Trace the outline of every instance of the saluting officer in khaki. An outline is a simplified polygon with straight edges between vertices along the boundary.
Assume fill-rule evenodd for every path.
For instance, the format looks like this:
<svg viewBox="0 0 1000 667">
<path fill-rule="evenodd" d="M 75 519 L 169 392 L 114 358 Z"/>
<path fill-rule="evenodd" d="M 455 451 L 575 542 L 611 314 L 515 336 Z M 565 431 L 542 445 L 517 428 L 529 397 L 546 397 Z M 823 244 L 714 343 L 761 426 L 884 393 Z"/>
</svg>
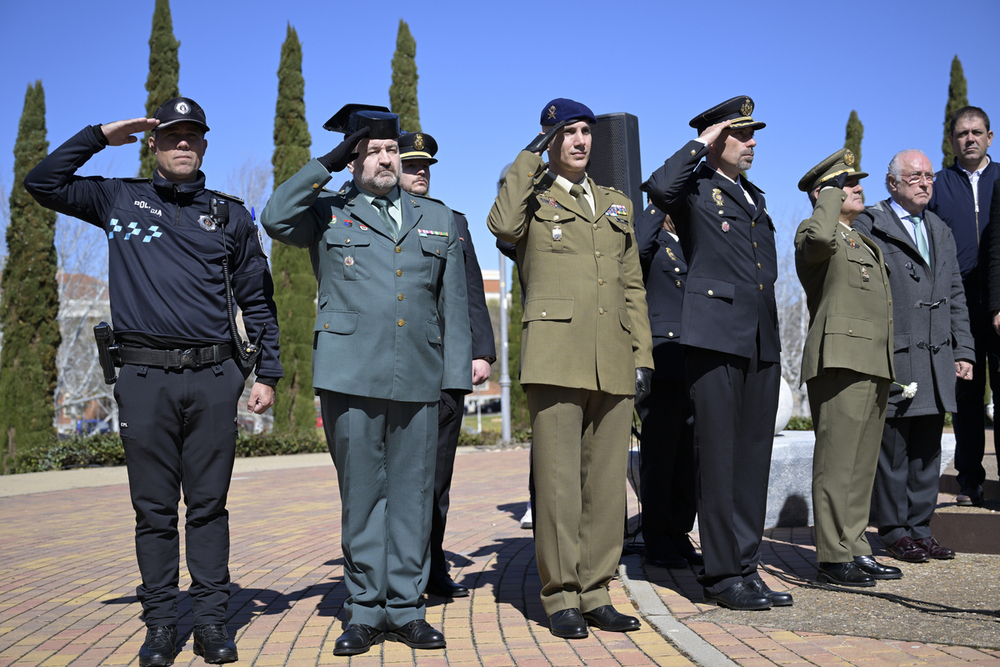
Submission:
<svg viewBox="0 0 1000 667">
<path fill-rule="evenodd" d="M 868 175 L 854 169 L 855 158 L 850 150 L 842 148 L 811 169 L 798 183 L 799 189 L 808 193 L 814 208 L 813 216 L 800 224 L 795 237 L 796 270 L 807 296 L 810 323 L 803 354 L 802 377 L 807 385 L 816 438 L 813 465 L 813 507 L 820 580 L 847 586 L 873 586 L 876 579 L 897 579 L 903 575 L 898 568 L 884 566 L 875 561 L 865 535 L 890 385 L 892 378 L 893 331 L 891 291 L 881 250 L 875 242 L 851 227 L 854 220 L 864 209 L 860 179 Z"/>
<path fill-rule="evenodd" d="M 639 621 L 612 608 L 607 588 L 620 558 L 625 510 L 625 477 L 633 398 L 648 395 L 652 372 L 651 335 L 629 199 L 620 192 L 599 186 L 585 174 L 591 147 L 590 126 L 597 121 L 588 107 L 572 100 L 555 99 L 542 109 L 542 133 L 514 160 L 487 220 L 489 228 L 500 240 L 515 244 L 517 261 L 525 289 L 521 347 L 520 381 L 526 390 L 533 431 L 532 465 L 535 483 L 535 539 L 542 601 L 554 635 L 569 638 L 586 637 L 588 623 L 601 629 L 621 632 L 639 629 Z M 548 166 L 539 156 L 548 147 Z"/>
</svg>

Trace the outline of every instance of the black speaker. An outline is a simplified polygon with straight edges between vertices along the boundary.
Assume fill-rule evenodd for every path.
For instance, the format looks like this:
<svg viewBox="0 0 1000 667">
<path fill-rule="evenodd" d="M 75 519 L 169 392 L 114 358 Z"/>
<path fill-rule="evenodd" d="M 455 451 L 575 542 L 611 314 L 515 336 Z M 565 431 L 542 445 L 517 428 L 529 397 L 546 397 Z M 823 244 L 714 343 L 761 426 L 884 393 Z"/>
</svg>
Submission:
<svg viewBox="0 0 1000 667">
<path fill-rule="evenodd" d="M 587 171 L 589 176 L 599 185 L 615 188 L 624 192 L 633 203 L 633 217 L 644 208 L 642 195 L 640 188 L 642 181 L 638 121 L 637 117 L 628 113 L 613 113 L 597 116 L 597 124 L 592 127 L 592 144 L 591 157 Z"/>
</svg>

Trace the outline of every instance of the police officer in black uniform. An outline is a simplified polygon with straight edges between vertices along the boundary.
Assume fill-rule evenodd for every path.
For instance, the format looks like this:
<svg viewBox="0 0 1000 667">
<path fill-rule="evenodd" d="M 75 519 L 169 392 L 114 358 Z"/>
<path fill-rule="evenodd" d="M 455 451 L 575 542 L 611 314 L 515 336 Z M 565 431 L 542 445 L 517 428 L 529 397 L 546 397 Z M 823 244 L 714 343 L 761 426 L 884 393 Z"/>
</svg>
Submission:
<svg viewBox="0 0 1000 667">
<path fill-rule="evenodd" d="M 25 187 L 41 205 L 100 227 L 108 237 L 110 306 L 122 365 L 115 390 L 136 523 L 136 551 L 142 582 L 137 591 L 148 633 L 139 653 L 140 667 L 171 666 L 176 652 L 179 565 L 178 502 L 183 491 L 186 507 L 186 549 L 194 623 L 194 652 L 213 664 L 237 661 L 237 646 L 228 636 L 225 625 L 230 583 L 227 498 L 235 454 L 237 404 L 245 385 L 244 372 L 259 362 L 248 405 L 250 411 L 261 414 L 273 404 L 275 386 L 282 373 L 278 357 L 278 334 L 271 277 L 253 220 L 237 198 L 207 189 L 200 167 L 207 144 L 205 112 L 191 99 L 180 97 L 166 102 L 150 117 L 86 127 L 40 162 L 25 178 Z M 75 171 L 104 147 L 136 143 L 135 133 L 147 131 L 159 165 L 152 179 L 79 177 Z M 248 335 L 258 343 L 259 359 L 240 344 L 228 309 L 234 301 L 242 310 Z"/>
</svg>

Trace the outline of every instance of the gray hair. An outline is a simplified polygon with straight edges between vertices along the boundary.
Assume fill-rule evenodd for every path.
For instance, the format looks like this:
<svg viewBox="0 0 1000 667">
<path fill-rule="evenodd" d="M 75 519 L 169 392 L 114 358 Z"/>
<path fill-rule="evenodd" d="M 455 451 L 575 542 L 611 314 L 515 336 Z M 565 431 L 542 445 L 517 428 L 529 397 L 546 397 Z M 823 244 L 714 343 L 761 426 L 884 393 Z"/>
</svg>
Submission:
<svg viewBox="0 0 1000 667">
<path fill-rule="evenodd" d="M 896 182 L 901 181 L 902 171 L 902 167 L 900 163 L 902 156 L 909 153 L 918 153 L 926 158 L 926 155 L 918 149 L 906 149 L 896 154 L 889 163 L 885 181 L 886 189 L 891 196 L 894 192 L 890 187 L 890 176 Z"/>
</svg>

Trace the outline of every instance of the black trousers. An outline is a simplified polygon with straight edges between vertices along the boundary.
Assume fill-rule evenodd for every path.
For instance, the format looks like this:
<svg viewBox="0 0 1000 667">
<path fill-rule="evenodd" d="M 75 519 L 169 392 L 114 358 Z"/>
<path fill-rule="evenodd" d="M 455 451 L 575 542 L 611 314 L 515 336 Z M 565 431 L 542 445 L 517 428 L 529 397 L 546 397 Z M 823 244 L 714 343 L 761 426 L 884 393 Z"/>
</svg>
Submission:
<svg viewBox="0 0 1000 667">
<path fill-rule="evenodd" d="M 705 566 L 698 574 L 698 580 L 709 593 L 716 594 L 741 581 L 749 583 L 759 578 L 757 567 L 760 560 L 774 427 L 778 401 L 780 366 L 774 362 L 760 362 L 756 351 L 752 359 L 700 348 L 686 347 L 685 352 L 685 374 L 693 407 L 699 529 Z"/>
<path fill-rule="evenodd" d="M 906 535 L 915 540 L 932 537 L 929 525 L 936 506 L 939 487 L 941 444 L 944 414 L 899 418 L 887 418 L 884 427 L 874 488 L 875 509 L 879 535 L 888 547 Z"/>
<path fill-rule="evenodd" d="M 642 504 L 642 531 L 646 556 L 664 558 L 679 554 L 678 543 L 686 539 L 686 534 L 691 531 L 696 514 L 693 418 L 687 388 L 683 380 L 654 380 L 650 394 L 637 408 L 642 423 L 640 443 L 640 497 Z"/>
<path fill-rule="evenodd" d="M 459 392 L 442 392 L 439 403 L 438 418 L 439 430 L 436 457 L 431 533 L 430 537 L 431 577 L 446 575 L 448 571 L 448 566 L 443 549 L 443 542 L 450 503 L 450 487 L 453 475 L 455 459 L 464 411 L 464 400 Z"/>
<path fill-rule="evenodd" d="M 986 476 L 985 469 L 982 463 L 985 449 L 984 400 L 987 372 L 994 392 L 1000 391 L 1000 371 L 996 354 L 999 339 L 993 328 L 979 279 L 981 269 L 977 268 L 963 281 L 969 313 L 971 330 L 975 343 L 975 364 L 972 380 L 956 379 L 956 393 L 957 411 L 953 413 L 953 423 L 956 440 L 955 464 L 958 484 L 964 489 L 982 484 Z"/>
<path fill-rule="evenodd" d="M 119 408 L 120 430 L 125 452 L 132 504 L 136 514 L 135 550 L 142 581 L 137 590 L 147 627 L 176 625 L 179 569 L 178 504 L 182 491 L 186 507 L 185 536 L 187 566 L 192 580 L 190 591 L 195 625 L 225 623 L 230 590 L 229 559 L 229 519 L 226 504 L 235 455 L 237 403 L 244 388 L 244 378 L 231 358 L 219 365 L 197 369 L 171 370 L 130 365 L 122 367 L 114 392 Z"/>
</svg>

